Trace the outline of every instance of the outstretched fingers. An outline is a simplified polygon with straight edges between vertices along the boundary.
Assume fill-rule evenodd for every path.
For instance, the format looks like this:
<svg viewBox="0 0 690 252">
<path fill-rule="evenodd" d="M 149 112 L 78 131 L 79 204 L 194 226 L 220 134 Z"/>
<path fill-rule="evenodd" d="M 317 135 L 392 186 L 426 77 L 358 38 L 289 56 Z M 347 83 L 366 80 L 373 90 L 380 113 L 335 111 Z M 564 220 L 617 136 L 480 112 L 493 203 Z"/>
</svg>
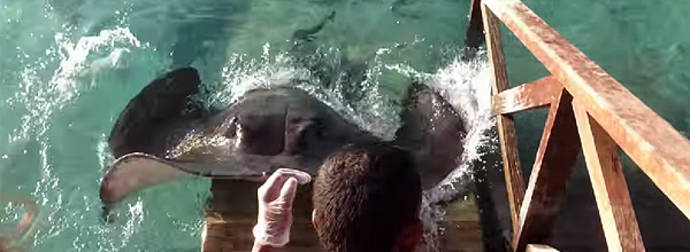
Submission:
<svg viewBox="0 0 690 252">
<path fill-rule="evenodd" d="M 292 209 L 292 205 L 296 194 L 298 183 L 297 179 L 296 179 L 292 177 L 288 178 L 284 185 L 281 189 L 280 194 L 278 199 L 284 203 L 284 207 L 290 209 Z"/>
<path fill-rule="evenodd" d="M 255 238 L 255 244 L 276 247 L 281 247 L 289 242 L 290 230 L 292 223 L 292 206 L 296 195 L 298 184 L 305 184 L 311 181 L 311 176 L 304 172 L 292 169 L 282 168 L 274 172 L 258 190 L 258 211 L 257 222 L 252 231 Z"/>
<path fill-rule="evenodd" d="M 298 184 L 305 184 L 311 182 L 311 176 L 307 173 L 298 170 L 286 168 L 280 168 L 273 173 L 262 186 L 258 189 L 258 193 L 261 200 L 268 202 L 272 201 L 278 198 L 281 194 L 282 189 L 285 183 L 289 178 L 293 178 L 296 182 L 295 187 L 295 191 Z"/>
</svg>

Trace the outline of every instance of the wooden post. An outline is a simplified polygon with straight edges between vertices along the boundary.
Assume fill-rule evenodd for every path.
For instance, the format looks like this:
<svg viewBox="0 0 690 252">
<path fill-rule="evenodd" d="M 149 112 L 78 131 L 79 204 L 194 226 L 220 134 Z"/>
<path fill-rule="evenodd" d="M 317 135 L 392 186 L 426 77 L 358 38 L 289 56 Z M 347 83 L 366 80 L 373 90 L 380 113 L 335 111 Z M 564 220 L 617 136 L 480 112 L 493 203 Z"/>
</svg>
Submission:
<svg viewBox="0 0 690 252">
<path fill-rule="evenodd" d="M 557 252 L 559 251 L 547 245 L 535 244 L 529 244 L 527 247 L 526 251 L 529 252 Z"/>
<path fill-rule="evenodd" d="M 550 232 L 554 221 L 560 207 L 560 203 L 565 193 L 566 184 L 571 175 L 580 150 L 579 138 L 571 102 L 573 97 L 564 90 L 560 96 L 558 102 L 552 103 L 530 178 L 524 201 L 521 208 L 521 225 L 519 231 L 515 237 L 514 248 L 518 251 L 525 251 L 527 244 L 544 242 Z"/>
<path fill-rule="evenodd" d="M 605 236 L 609 251 L 645 251 L 644 247 L 625 179 L 621 166 L 618 147 L 601 126 L 589 116 L 583 106 L 575 101 L 573 105 L 579 132 L 582 142 L 582 146 L 598 208 L 602 226 Z"/>
<path fill-rule="evenodd" d="M 484 28 L 482 22 L 481 4 L 481 0 L 472 0 L 471 3 L 469 17 L 469 21 L 466 32 L 465 47 L 474 49 L 478 49 L 485 42 L 483 32 Z"/>
<path fill-rule="evenodd" d="M 519 207 L 523 199 L 525 187 L 523 174 L 520 166 L 513 118 L 509 115 L 497 115 L 497 128 L 501 146 L 501 150 L 504 169 L 504 173 L 513 226 L 513 233 L 517 232 L 520 221 L 519 216 Z M 498 19 L 482 4 L 481 6 L 486 38 L 489 62 L 492 73 L 492 88 L 494 96 L 509 88 L 502 48 L 501 39 L 498 27 Z"/>
</svg>

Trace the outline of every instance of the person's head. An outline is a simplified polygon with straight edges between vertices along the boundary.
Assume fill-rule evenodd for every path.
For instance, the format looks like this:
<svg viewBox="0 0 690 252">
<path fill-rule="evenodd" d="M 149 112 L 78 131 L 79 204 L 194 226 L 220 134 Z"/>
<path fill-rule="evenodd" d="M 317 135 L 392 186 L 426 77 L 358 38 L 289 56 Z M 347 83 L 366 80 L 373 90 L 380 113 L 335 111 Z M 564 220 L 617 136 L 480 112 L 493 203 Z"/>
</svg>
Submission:
<svg viewBox="0 0 690 252">
<path fill-rule="evenodd" d="M 414 251 L 421 236 L 421 223 L 419 219 L 419 209 L 421 202 L 421 193 L 420 178 L 411 156 L 408 152 L 384 143 L 349 146 L 329 157 L 320 168 L 314 183 L 313 200 L 314 205 L 313 222 L 322 244 L 330 251 L 344 252 L 353 251 Z"/>
</svg>

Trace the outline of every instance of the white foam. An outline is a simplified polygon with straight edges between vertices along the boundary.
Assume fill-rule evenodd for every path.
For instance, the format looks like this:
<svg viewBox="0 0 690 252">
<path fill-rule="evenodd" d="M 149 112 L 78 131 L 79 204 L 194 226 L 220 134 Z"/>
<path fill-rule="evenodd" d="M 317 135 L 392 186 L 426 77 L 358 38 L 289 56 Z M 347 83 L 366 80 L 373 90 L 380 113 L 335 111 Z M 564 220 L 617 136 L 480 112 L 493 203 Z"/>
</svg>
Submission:
<svg viewBox="0 0 690 252">
<path fill-rule="evenodd" d="M 122 55 L 130 52 L 129 48 L 135 48 L 142 47 L 141 43 L 131 32 L 128 28 L 115 28 L 110 30 L 102 30 L 98 35 L 82 37 L 75 43 L 71 42 L 64 33 L 56 33 L 55 39 L 59 48 L 59 52 L 60 62 L 59 66 L 50 82 L 57 87 L 59 94 L 66 100 L 70 100 L 78 94 L 80 88 L 76 86 L 79 82 L 73 80 L 79 75 L 107 68 L 115 68 L 124 56 Z"/>
<path fill-rule="evenodd" d="M 269 44 L 265 44 L 260 59 L 251 59 L 244 55 L 235 54 L 231 56 L 223 69 L 222 76 L 223 80 L 219 87 L 211 87 L 212 92 L 204 101 L 210 105 L 222 107 L 231 104 L 251 89 L 278 86 L 291 86 L 303 89 L 338 112 L 346 118 L 364 130 L 368 131 L 379 137 L 389 140 L 393 138 L 395 130 L 399 127 L 398 107 L 382 93 L 379 77 L 382 75 L 383 63 L 374 58 L 375 64 L 366 71 L 367 79 L 361 86 L 364 96 L 358 101 L 346 101 L 343 93 L 345 88 L 352 88 L 336 84 L 332 87 L 324 87 L 310 70 L 295 63 L 295 59 L 285 52 L 272 55 Z M 340 57 L 341 53 L 337 49 L 329 48 L 327 57 Z M 339 64 L 339 62 L 333 61 L 328 64 Z"/>
<path fill-rule="evenodd" d="M 447 66 L 438 70 L 428 83 L 442 94 L 461 115 L 467 132 L 466 137 L 462 143 L 464 151 L 461 158 L 461 164 L 453 171 L 437 186 L 424 192 L 421 216 L 424 223 L 424 243 L 427 251 L 439 251 L 439 238 L 444 231 L 439 225 L 445 217 L 445 211 L 438 203 L 452 200 L 468 191 L 467 187 L 473 180 L 472 174 L 473 162 L 481 158 L 480 148 L 492 143 L 491 138 L 487 133 L 495 124 L 495 120 L 491 115 L 491 94 L 490 75 L 484 55 L 481 54 L 473 60 L 466 62 L 457 58 Z"/>
<path fill-rule="evenodd" d="M 14 141 L 36 142 L 40 167 L 40 175 L 32 195 L 39 200 L 37 204 L 52 211 L 44 213 L 47 224 L 56 225 L 65 220 L 61 216 L 68 199 L 63 199 L 64 194 L 61 188 L 61 178 L 56 174 L 53 148 L 49 132 L 61 110 L 66 107 L 71 105 L 81 92 L 98 83 L 92 82 L 86 82 L 80 79 L 84 75 L 104 70 L 110 70 L 119 66 L 131 49 L 143 47 L 137 39 L 127 28 L 116 28 L 102 31 L 98 35 L 81 37 L 74 43 L 70 38 L 69 31 L 56 33 L 53 45 L 47 49 L 45 55 L 36 58 L 34 62 L 27 63 L 21 74 L 21 80 L 18 91 L 6 102 L 20 107 L 26 112 L 21 119 L 21 124 L 15 129 L 10 137 Z M 59 236 L 64 228 L 40 229 L 33 235 L 42 239 L 34 238 L 34 248 L 39 246 L 54 236 Z M 64 227 L 76 225 L 75 223 L 63 223 Z M 141 222 L 140 218 L 131 218 L 135 222 Z M 80 213 L 68 213 L 74 215 Z"/>
</svg>

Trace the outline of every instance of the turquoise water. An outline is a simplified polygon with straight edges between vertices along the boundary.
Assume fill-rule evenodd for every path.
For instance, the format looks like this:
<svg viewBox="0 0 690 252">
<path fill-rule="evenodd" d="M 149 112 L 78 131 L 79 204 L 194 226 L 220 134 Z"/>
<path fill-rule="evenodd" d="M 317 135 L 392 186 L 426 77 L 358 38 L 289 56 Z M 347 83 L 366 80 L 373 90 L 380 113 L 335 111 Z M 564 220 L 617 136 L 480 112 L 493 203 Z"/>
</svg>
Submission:
<svg viewBox="0 0 690 252">
<path fill-rule="evenodd" d="M 209 106 L 225 106 L 246 89 L 301 80 L 302 86 L 363 127 L 383 137 L 390 137 L 398 123 L 399 99 L 412 78 L 421 78 L 445 90 L 455 105 L 460 107 L 471 128 L 479 132 L 492 123 L 487 117 L 487 78 L 484 64 L 463 64 L 458 62 L 469 5 L 467 0 L 392 0 L 370 1 L 282 0 L 112 1 L 80 0 L 47 1 L 25 0 L 0 0 L 0 194 L 27 195 L 39 205 L 39 214 L 31 230 L 15 241 L 16 245 L 31 251 L 198 251 L 209 182 L 192 177 L 146 190 L 129 199 L 117 212 L 113 223 L 103 224 L 98 190 L 101 177 L 112 160 L 107 151 L 107 136 L 122 107 L 150 80 L 174 66 L 190 64 L 198 68 L 210 92 L 204 97 Z M 554 1 L 531 0 L 525 3 L 684 134 L 690 133 L 690 33 L 684 30 L 690 23 L 690 4 L 683 0 L 653 2 L 620 0 Z M 545 75 L 545 71 L 513 37 L 506 36 L 504 42 L 511 82 L 516 84 L 537 79 Z M 337 14 L 315 37 L 306 52 L 293 50 L 289 39 L 296 30 L 314 26 L 333 11 Z M 10 230 L 21 217 L 22 209 L 6 202 L 0 202 L 0 232 Z M 528 115 L 517 125 L 525 130 L 521 137 L 527 139 L 541 134 L 539 115 Z M 324 76 L 333 76 L 355 69 L 366 79 L 359 82 L 333 80 L 325 85 Z M 528 141 L 521 141 L 521 153 L 531 153 L 536 147 Z M 466 145 L 477 147 L 485 139 L 476 134 Z M 303 64 L 302 58 L 308 59 L 319 64 Z"/>
</svg>

